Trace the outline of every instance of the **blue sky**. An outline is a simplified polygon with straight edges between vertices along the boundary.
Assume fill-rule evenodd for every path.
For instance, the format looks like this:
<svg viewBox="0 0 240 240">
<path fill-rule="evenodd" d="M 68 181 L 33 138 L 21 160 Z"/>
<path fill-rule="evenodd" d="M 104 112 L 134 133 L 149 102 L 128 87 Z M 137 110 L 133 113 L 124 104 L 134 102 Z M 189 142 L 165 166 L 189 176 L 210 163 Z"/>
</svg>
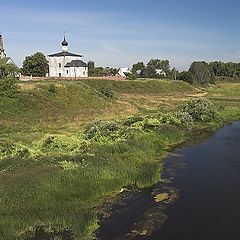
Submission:
<svg viewBox="0 0 240 240">
<path fill-rule="evenodd" d="M 234 0 L 203 0 L 199 1 L 181 0 L 88 0 L 43 0 L 39 1 L 29 0 L 1 0 L 0 31 L 4 37 L 6 51 L 20 67 L 25 56 L 30 55 L 38 51 L 48 54 L 60 51 L 63 32 L 66 30 L 70 51 L 83 54 L 85 61 L 92 60 L 99 66 L 109 66 L 114 67 L 129 66 L 138 61 L 147 62 L 150 58 L 169 59 L 172 66 L 180 70 L 187 69 L 193 60 L 205 60 L 240 61 L 240 32 L 239 28 L 240 16 L 239 12 L 240 6 L 240 1 Z"/>
</svg>

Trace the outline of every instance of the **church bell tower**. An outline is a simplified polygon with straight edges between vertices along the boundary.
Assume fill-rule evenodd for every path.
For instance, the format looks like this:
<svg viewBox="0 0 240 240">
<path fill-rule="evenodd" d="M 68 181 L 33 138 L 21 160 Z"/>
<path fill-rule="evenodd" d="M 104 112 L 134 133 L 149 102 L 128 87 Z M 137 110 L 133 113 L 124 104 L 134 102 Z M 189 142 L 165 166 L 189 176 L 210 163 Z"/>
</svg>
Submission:
<svg viewBox="0 0 240 240">
<path fill-rule="evenodd" d="M 0 35 L 0 59 L 7 57 L 6 56 L 3 43 L 3 38 L 1 32 Z"/>
</svg>

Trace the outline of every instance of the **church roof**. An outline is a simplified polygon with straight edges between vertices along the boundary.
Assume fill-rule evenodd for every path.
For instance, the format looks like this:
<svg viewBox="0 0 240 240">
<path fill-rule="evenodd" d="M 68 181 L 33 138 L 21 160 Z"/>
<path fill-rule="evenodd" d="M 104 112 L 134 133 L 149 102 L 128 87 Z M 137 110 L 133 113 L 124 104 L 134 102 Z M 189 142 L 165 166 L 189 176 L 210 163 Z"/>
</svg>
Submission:
<svg viewBox="0 0 240 240">
<path fill-rule="evenodd" d="M 67 56 L 80 57 L 84 57 L 81 55 L 68 52 L 60 52 L 58 53 L 54 53 L 56 54 L 47 55 L 50 57 L 63 57 Z"/>
<path fill-rule="evenodd" d="M 67 43 L 66 39 L 64 35 L 64 39 L 62 43 L 62 46 L 68 46 L 68 41 Z"/>
<path fill-rule="evenodd" d="M 81 60 L 72 60 L 72 61 L 67 63 L 65 66 L 66 67 L 87 67 L 88 65 L 84 62 Z"/>
</svg>

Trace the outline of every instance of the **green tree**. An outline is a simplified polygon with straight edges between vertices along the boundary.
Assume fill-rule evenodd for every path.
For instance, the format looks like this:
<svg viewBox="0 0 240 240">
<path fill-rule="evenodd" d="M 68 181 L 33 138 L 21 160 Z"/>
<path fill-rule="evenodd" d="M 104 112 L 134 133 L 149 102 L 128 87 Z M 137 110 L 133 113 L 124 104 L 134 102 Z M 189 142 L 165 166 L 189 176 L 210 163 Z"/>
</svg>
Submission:
<svg viewBox="0 0 240 240">
<path fill-rule="evenodd" d="M 93 76 L 95 68 L 95 63 L 93 61 L 89 61 L 88 64 L 88 72 L 89 76 Z"/>
<path fill-rule="evenodd" d="M 229 62 L 225 64 L 225 72 L 227 77 L 235 77 L 237 72 L 237 64 L 232 62 Z"/>
<path fill-rule="evenodd" d="M 156 73 L 156 69 L 150 66 L 148 66 L 142 71 L 141 76 L 141 77 L 146 78 L 158 78 L 161 76 Z"/>
<path fill-rule="evenodd" d="M 7 77 L 5 76 L 12 77 L 16 77 L 20 72 L 20 70 L 15 64 L 11 63 L 7 63 L 8 59 L 9 58 L 2 58 L 4 59 L 0 59 L 0 78 Z"/>
<path fill-rule="evenodd" d="M 226 63 L 218 61 L 213 61 L 215 62 L 210 62 L 209 65 L 212 69 L 214 73 L 215 76 L 232 77 L 240 77 L 240 63 L 228 62 Z"/>
<path fill-rule="evenodd" d="M 191 84 L 193 84 L 194 80 L 194 77 L 192 72 L 186 71 L 184 71 L 177 74 L 177 80 L 181 80 Z"/>
<path fill-rule="evenodd" d="M 38 52 L 34 54 L 26 57 L 23 63 L 22 72 L 25 75 L 30 75 L 38 77 L 46 76 L 47 73 L 49 68 L 47 59 L 46 58 L 43 53 L 39 52 Z"/>
<path fill-rule="evenodd" d="M 165 72 L 167 73 L 170 72 L 170 64 L 169 60 L 152 59 L 151 59 L 148 63 L 147 66 L 148 67 L 152 68 L 156 70 L 157 69 L 161 69 Z"/>
<path fill-rule="evenodd" d="M 225 63 L 224 63 L 220 61 L 213 61 L 215 62 L 210 62 L 209 65 L 212 69 L 214 73 L 215 76 L 225 76 L 226 72 L 225 71 Z"/>
<path fill-rule="evenodd" d="M 195 81 L 202 85 L 210 83 L 214 83 L 215 78 L 214 73 L 211 67 L 206 62 L 202 61 L 200 62 L 194 62 L 192 63 L 190 68 L 189 71 L 193 74 L 194 78 Z"/>
<path fill-rule="evenodd" d="M 88 70 L 90 71 L 94 71 L 95 67 L 95 63 L 93 61 L 89 61 L 88 64 Z"/>
<path fill-rule="evenodd" d="M 132 68 L 132 73 L 136 74 L 141 75 L 141 74 L 145 69 L 146 67 L 144 63 L 143 62 L 139 62 L 135 64 L 134 64 Z"/>
</svg>

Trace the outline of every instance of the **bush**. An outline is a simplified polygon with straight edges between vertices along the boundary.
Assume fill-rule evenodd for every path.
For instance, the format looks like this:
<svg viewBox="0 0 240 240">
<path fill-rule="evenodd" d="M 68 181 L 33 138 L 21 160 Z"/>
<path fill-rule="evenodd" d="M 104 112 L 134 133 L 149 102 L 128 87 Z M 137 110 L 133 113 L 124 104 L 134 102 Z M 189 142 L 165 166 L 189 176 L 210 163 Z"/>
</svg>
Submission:
<svg viewBox="0 0 240 240">
<path fill-rule="evenodd" d="M 114 93 L 107 87 L 102 87 L 101 89 L 97 91 L 97 95 L 101 97 L 107 98 L 109 99 L 113 99 L 114 97 Z"/>
<path fill-rule="evenodd" d="M 117 132 L 119 129 L 119 124 L 115 121 L 97 121 L 87 125 L 85 132 L 86 136 L 86 139 L 92 139 L 99 140 L 99 138 L 104 137 L 109 137 L 113 139 L 117 137 Z"/>
<path fill-rule="evenodd" d="M 178 118 L 180 122 L 187 130 L 191 130 L 193 128 L 194 122 L 192 117 L 188 112 L 180 111 L 175 114 L 177 118 Z"/>
<path fill-rule="evenodd" d="M 182 105 L 182 111 L 187 113 L 195 120 L 201 121 L 204 122 L 209 122 L 214 119 L 216 118 L 216 110 L 212 102 L 211 102 L 207 99 L 193 99 L 189 101 Z"/>
<path fill-rule="evenodd" d="M 137 80 L 138 78 L 137 74 L 131 73 L 126 73 L 126 77 L 127 75 L 126 79 L 129 80 Z"/>
<path fill-rule="evenodd" d="M 84 141 L 75 137 L 69 137 L 64 135 L 54 134 L 56 135 L 50 134 L 52 135 L 47 135 L 35 143 L 35 146 L 42 151 L 59 151 L 69 153 L 74 153 L 80 150 L 81 146 L 82 145 Z"/>
<path fill-rule="evenodd" d="M 194 77 L 192 72 L 187 71 L 183 71 L 183 72 L 177 74 L 177 79 L 180 80 L 184 81 L 188 83 L 193 84 L 194 80 Z"/>
<path fill-rule="evenodd" d="M 129 127 L 133 124 L 137 122 L 145 120 L 144 119 L 144 117 L 140 116 L 131 116 L 123 120 L 122 124 L 125 126 L 129 126 Z"/>
<path fill-rule="evenodd" d="M 157 116 L 158 120 L 163 124 L 179 124 L 180 122 L 179 120 L 174 114 L 170 113 L 164 113 L 160 112 Z"/>
<path fill-rule="evenodd" d="M 16 79 L 14 78 L 5 78 L 0 80 L 0 97 L 7 97 L 12 98 L 16 97 L 16 95 L 18 92 L 18 88 L 16 84 Z"/>
<path fill-rule="evenodd" d="M 153 117 L 147 117 L 144 122 L 144 127 L 143 125 L 144 130 L 149 130 L 154 129 L 160 125 L 161 124 L 159 120 L 157 118 Z"/>
<path fill-rule="evenodd" d="M 0 139 L 0 159 L 8 157 L 13 157 L 17 156 L 22 157 L 28 157 L 30 154 L 30 150 L 26 147 L 22 145 L 14 143 L 6 139 Z"/>
<path fill-rule="evenodd" d="M 55 84 L 50 84 L 48 87 L 48 92 L 53 93 L 57 93 L 57 88 Z"/>
</svg>

